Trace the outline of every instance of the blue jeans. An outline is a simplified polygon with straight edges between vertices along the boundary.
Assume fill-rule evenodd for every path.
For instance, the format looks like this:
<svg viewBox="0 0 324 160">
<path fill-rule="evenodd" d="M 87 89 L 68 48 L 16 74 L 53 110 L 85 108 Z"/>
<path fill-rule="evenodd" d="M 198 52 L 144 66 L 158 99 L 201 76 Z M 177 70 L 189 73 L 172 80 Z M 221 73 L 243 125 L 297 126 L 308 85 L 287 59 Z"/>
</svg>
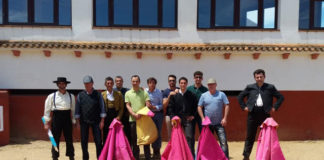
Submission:
<svg viewBox="0 0 324 160">
<path fill-rule="evenodd" d="M 216 132 L 216 133 L 218 137 L 221 148 L 226 156 L 228 158 L 229 158 L 229 154 L 227 141 L 226 134 L 224 127 L 220 124 L 216 125 L 210 125 L 209 127 L 212 133 Z"/>
<path fill-rule="evenodd" d="M 89 128 L 90 126 L 92 129 L 92 130 L 94 141 L 96 146 L 96 150 L 97 158 L 99 158 L 102 148 L 101 131 L 99 127 L 99 123 L 95 124 L 89 124 L 81 121 L 81 144 L 83 156 L 83 160 L 87 160 L 89 159 L 88 146 Z"/>
<path fill-rule="evenodd" d="M 155 112 L 155 116 L 152 119 L 154 122 L 157 128 L 158 132 L 158 137 L 157 139 L 152 145 L 153 150 L 157 152 L 158 151 L 160 150 L 161 146 L 161 133 L 163 120 L 164 116 L 163 118 L 163 112 Z"/>
</svg>

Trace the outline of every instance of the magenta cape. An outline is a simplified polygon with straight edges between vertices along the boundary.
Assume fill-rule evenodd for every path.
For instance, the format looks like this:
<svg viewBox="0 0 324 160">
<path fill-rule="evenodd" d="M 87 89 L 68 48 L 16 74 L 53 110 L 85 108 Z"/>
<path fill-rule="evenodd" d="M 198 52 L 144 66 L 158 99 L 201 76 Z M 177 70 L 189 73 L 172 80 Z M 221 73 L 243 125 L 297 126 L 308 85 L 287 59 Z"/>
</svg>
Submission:
<svg viewBox="0 0 324 160">
<path fill-rule="evenodd" d="M 209 124 L 211 123 L 210 119 L 206 116 L 204 121 L 202 122 L 203 128 L 199 138 L 198 145 L 196 160 L 227 160 L 227 158 L 212 133 L 209 128 Z"/>
<path fill-rule="evenodd" d="M 180 117 L 176 116 L 171 120 L 174 121 L 178 124 L 172 128 L 171 138 L 166 147 L 162 155 L 161 156 L 161 160 L 193 160 L 193 158 L 190 150 L 185 137 L 183 133 L 180 121 Z"/>
<path fill-rule="evenodd" d="M 114 119 L 109 127 L 109 133 L 106 140 L 104 147 L 99 158 L 99 160 L 135 160 L 132 153 L 129 143 L 123 131 L 123 127 L 120 121 Z"/>
<path fill-rule="evenodd" d="M 278 124 L 270 117 L 265 120 L 261 126 L 261 129 L 258 140 L 256 155 L 256 160 L 285 160 L 284 156 L 280 147 L 276 129 L 278 126 Z"/>
</svg>

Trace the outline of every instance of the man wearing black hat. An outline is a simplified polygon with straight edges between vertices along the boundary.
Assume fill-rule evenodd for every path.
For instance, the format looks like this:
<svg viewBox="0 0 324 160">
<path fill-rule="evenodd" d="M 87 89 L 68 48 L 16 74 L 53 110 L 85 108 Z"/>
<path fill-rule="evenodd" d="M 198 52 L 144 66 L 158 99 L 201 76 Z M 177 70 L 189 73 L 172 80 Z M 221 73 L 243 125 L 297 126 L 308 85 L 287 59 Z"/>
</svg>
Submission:
<svg viewBox="0 0 324 160">
<path fill-rule="evenodd" d="M 44 129 L 48 130 L 50 127 L 48 123 L 51 119 L 50 113 L 53 112 L 53 116 L 51 125 L 51 129 L 58 148 L 59 148 L 60 137 L 63 130 L 66 143 L 66 156 L 68 156 L 70 160 L 74 160 L 74 151 L 72 135 L 72 123 L 75 124 L 74 112 L 75 108 L 75 99 L 73 95 L 66 91 L 66 87 L 69 82 L 65 77 L 58 77 L 56 81 L 52 81 L 58 86 L 58 91 L 50 94 L 47 98 L 45 102 L 44 116 L 43 116 L 45 120 Z M 57 160 L 59 156 L 59 152 L 52 147 L 52 156 L 53 160 Z"/>
<path fill-rule="evenodd" d="M 81 144 L 83 156 L 83 160 L 89 160 L 88 145 L 89 129 L 91 126 L 92 130 L 93 136 L 96 147 L 97 158 L 99 158 L 102 148 L 101 130 L 103 129 L 104 125 L 104 120 L 106 116 L 106 112 L 105 110 L 103 98 L 100 92 L 96 91 L 93 87 L 93 81 L 92 77 L 87 75 L 83 78 L 83 82 L 86 90 L 80 92 L 77 97 L 75 115 L 77 122 L 78 128 L 81 127 Z"/>
</svg>

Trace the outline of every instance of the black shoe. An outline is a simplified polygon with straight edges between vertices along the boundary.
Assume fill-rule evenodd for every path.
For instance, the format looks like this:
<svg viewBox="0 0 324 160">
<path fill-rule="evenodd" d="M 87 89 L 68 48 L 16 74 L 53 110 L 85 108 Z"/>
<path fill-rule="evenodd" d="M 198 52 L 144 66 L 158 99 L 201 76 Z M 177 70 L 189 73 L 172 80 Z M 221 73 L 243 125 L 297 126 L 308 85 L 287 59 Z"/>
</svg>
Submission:
<svg viewBox="0 0 324 160">
<path fill-rule="evenodd" d="M 75 160 L 74 157 L 70 156 L 72 157 L 69 157 L 69 160 Z"/>
<path fill-rule="evenodd" d="M 243 160 L 250 160 L 249 157 L 244 157 Z"/>
</svg>

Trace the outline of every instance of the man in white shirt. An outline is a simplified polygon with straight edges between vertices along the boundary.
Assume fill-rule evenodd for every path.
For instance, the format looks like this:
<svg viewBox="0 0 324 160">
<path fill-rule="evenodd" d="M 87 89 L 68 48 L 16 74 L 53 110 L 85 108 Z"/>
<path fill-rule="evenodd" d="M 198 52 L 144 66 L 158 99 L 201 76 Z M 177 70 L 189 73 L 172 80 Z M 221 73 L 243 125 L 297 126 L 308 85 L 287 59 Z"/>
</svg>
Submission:
<svg viewBox="0 0 324 160">
<path fill-rule="evenodd" d="M 64 135 L 66 143 L 66 156 L 68 156 L 70 160 L 74 160 L 74 151 L 72 135 L 72 123 L 75 124 L 74 112 L 75 108 L 75 96 L 66 91 L 66 87 L 69 82 L 65 77 L 57 77 L 57 81 L 53 81 L 58 86 L 58 91 L 52 93 L 46 98 L 45 103 L 44 116 L 43 116 L 45 120 L 44 129 L 47 130 L 51 128 L 52 133 L 55 140 L 58 148 L 59 148 L 59 144 L 62 131 Z M 57 160 L 59 156 L 59 152 L 52 147 L 52 156 L 53 160 Z M 49 121 L 51 121 L 51 116 L 49 115 L 53 112 L 52 122 L 50 128 Z"/>
</svg>

